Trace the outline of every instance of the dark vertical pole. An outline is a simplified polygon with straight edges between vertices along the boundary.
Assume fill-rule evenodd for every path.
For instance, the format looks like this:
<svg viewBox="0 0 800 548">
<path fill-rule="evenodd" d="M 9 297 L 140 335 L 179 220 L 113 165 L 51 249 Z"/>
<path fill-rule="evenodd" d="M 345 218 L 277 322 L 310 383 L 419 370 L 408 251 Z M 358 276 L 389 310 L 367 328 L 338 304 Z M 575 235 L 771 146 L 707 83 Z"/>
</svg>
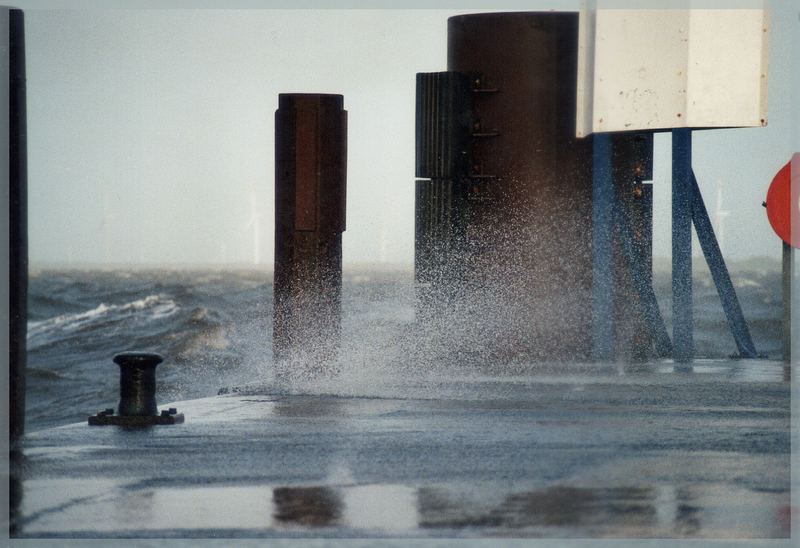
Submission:
<svg viewBox="0 0 800 548">
<path fill-rule="evenodd" d="M 787 243 L 783 241 L 782 258 L 782 298 L 783 304 L 782 327 L 782 336 L 783 360 L 789 364 L 791 361 L 792 321 L 791 308 L 792 298 L 791 291 L 793 272 L 793 247 Z"/>
<path fill-rule="evenodd" d="M 646 284 L 646 288 L 652 293 L 652 247 L 653 225 L 653 194 L 652 190 L 654 133 L 635 134 L 631 145 L 635 151 L 635 164 L 632 168 L 633 188 L 627 193 L 631 224 L 630 234 L 636 251 L 638 267 L 642 278 L 641 283 Z M 663 321 L 655 301 L 655 312 L 641 296 L 640 290 L 638 300 L 642 313 L 633 315 L 631 322 L 635 329 L 631 342 L 631 358 L 638 361 L 644 361 L 653 357 L 653 347 L 655 342 L 656 355 L 660 357 L 664 349 L 664 341 L 661 333 L 655 331 L 651 317 L 657 315 L 660 329 L 664 330 Z M 624 185 L 625 180 L 617 182 Z M 617 225 L 621 222 L 616 218 Z"/>
<path fill-rule="evenodd" d="M 652 285 L 652 262 L 641 257 L 641 250 L 635 240 L 635 226 L 631 221 L 631 216 L 624 205 L 618 202 L 615 208 L 615 226 L 620 246 L 628 269 L 631 274 L 632 281 L 644 320 L 644 325 L 648 335 L 648 341 L 652 338 L 655 344 L 656 357 L 668 357 L 672 351 L 672 347 L 666 327 L 664 323 Z"/>
<path fill-rule="evenodd" d="M 691 129 L 674 129 L 672 133 L 672 285 L 673 357 L 678 362 L 690 362 L 693 358 L 692 266 L 692 219 L 691 199 L 692 195 L 691 178 Z"/>
<path fill-rule="evenodd" d="M 653 356 L 654 333 L 649 325 L 643 299 L 647 287 L 652 293 L 651 280 L 652 196 L 650 185 L 643 182 L 652 179 L 652 165 L 653 133 L 622 133 L 612 135 L 612 179 L 614 187 L 613 220 L 613 295 L 613 356 L 617 359 L 647 360 Z"/>
<path fill-rule="evenodd" d="M 723 257 L 714 233 L 713 226 L 709 217 L 698 185 L 693 173 L 690 169 L 691 181 L 691 202 L 692 218 L 701 248 L 703 252 L 714 282 L 732 334 L 737 345 L 739 355 L 744 358 L 757 358 L 756 349 L 751 337 L 734 288 Z"/>
<path fill-rule="evenodd" d="M 634 190 L 634 201 L 632 211 L 632 223 L 631 236 L 633 240 L 638 264 L 641 271 L 642 281 L 652 292 L 652 213 L 653 201 L 652 184 L 637 180 Z M 652 323 L 649 321 L 650 313 L 646 312 L 635 320 L 637 329 L 632 344 L 632 358 L 642 361 L 649 359 L 652 355 L 653 342 L 655 339 L 657 350 L 656 355 L 660 355 L 663 345 L 659 342 L 659 337 L 651 327 Z M 642 302 L 641 295 L 639 299 L 643 310 L 648 310 L 648 305 Z"/>
<path fill-rule="evenodd" d="M 28 255 L 27 244 L 27 191 L 26 94 L 24 16 L 21 10 L 9 10 L 9 159 L 9 191 L 10 213 L 9 235 L 10 251 L 9 263 L 10 277 L 10 407 L 10 437 L 12 441 L 17 439 L 24 433 L 26 358 Z"/>
<path fill-rule="evenodd" d="M 334 359 L 339 345 L 341 317 L 342 251 L 342 234 L 345 229 L 346 183 L 346 113 L 341 95 L 313 94 L 281 94 L 275 117 L 275 241 L 273 351 L 276 361 L 299 359 L 323 363 Z"/>
<path fill-rule="evenodd" d="M 593 296 L 592 321 L 593 325 L 593 359 L 598 360 L 607 360 L 612 357 L 613 349 L 613 211 L 614 190 L 612 176 L 611 140 L 609 134 L 597 133 L 593 137 L 592 217 L 593 274 L 592 278 Z"/>
</svg>

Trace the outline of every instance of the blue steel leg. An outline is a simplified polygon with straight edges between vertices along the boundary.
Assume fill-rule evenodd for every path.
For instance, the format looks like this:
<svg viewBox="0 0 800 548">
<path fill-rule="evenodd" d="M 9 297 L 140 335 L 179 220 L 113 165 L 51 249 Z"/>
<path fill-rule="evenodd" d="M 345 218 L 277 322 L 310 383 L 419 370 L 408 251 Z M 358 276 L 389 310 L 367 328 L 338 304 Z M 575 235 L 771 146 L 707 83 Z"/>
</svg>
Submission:
<svg viewBox="0 0 800 548">
<path fill-rule="evenodd" d="M 692 194 L 692 217 L 699 241 L 714 281 L 732 333 L 734 337 L 740 356 L 746 358 L 757 358 L 757 353 L 751 337 L 721 252 L 696 179 L 692 170 L 691 174 Z"/>
<path fill-rule="evenodd" d="M 691 164 L 691 129 L 673 129 L 672 134 L 672 260 L 673 356 L 675 361 L 684 363 L 692 361 L 693 357 L 692 264 L 692 207 Z"/>
<path fill-rule="evenodd" d="M 617 229 L 617 239 L 620 243 L 629 270 L 638 294 L 647 327 L 652 334 L 655 345 L 656 355 L 661 358 L 670 356 L 672 352 L 672 346 L 650 279 L 646 270 L 646 265 L 642 260 L 641 253 L 636 249 L 633 239 L 633 229 L 631 220 L 624 208 L 615 203 L 614 211 L 615 225 Z"/>
<path fill-rule="evenodd" d="M 593 359 L 598 360 L 608 360 L 612 358 L 613 350 L 613 250 L 612 246 L 613 228 L 613 195 L 611 141 L 610 134 L 595 133 L 593 137 L 593 183 L 592 238 L 593 260 L 593 306 L 592 310 L 593 332 Z"/>
</svg>

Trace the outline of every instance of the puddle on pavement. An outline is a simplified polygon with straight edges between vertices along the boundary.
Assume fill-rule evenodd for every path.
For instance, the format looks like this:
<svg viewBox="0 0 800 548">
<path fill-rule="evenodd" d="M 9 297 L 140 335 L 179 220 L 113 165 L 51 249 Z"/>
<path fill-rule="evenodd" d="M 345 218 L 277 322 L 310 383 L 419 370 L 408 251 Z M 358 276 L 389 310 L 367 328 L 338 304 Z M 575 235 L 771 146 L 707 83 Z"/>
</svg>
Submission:
<svg viewBox="0 0 800 548">
<path fill-rule="evenodd" d="M 48 480 L 26 481 L 25 490 L 35 500 L 44 502 L 40 508 L 25 508 L 21 534 L 57 533 L 148 531 L 271 530 L 280 537 L 281 532 L 304 531 L 312 535 L 330 535 L 332 530 L 362 531 L 373 534 L 422 536 L 452 531 L 473 536 L 504 534 L 542 536 L 700 537 L 776 538 L 789 536 L 789 492 L 762 492 L 720 484 L 631 486 L 592 488 L 558 485 L 534 490 L 506 491 L 489 486 L 480 488 L 449 485 L 414 486 L 383 484 L 324 486 L 219 486 L 130 488 L 110 481 L 59 480 L 57 485 Z"/>
</svg>

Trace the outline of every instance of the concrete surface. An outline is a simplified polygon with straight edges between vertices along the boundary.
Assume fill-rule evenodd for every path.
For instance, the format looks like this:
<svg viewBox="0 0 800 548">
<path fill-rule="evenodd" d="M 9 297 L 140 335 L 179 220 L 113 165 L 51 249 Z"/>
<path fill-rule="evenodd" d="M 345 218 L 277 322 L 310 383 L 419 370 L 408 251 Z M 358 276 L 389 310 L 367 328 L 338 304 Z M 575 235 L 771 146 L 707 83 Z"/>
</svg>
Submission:
<svg viewBox="0 0 800 548">
<path fill-rule="evenodd" d="M 266 394 L 255 388 L 217 397 L 168 404 L 186 415 L 185 424 L 134 430 L 76 424 L 27 434 L 18 460 L 19 484 L 13 535 L 21 538 L 110 537 L 332 537 L 479 537 L 788 538 L 790 534 L 790 368 L 780 363 L 761 361 L 699 362 L 690 373 L 675 371 L 669 363 L 630 368 L 574 366 L 566 373 L 555 368 L 513 377 L 466 376 L 426 386 L 425 394 L 438 393 L 439 397 L 425 399 Z"/>
</svg>

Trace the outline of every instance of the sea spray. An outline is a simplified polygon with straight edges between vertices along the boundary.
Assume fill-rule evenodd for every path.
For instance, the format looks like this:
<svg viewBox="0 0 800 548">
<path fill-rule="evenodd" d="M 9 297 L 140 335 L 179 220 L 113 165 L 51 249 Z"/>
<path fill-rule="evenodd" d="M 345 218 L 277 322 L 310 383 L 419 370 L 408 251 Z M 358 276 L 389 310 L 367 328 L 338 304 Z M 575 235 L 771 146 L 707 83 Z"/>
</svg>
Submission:
<svg viewBox="0 0 800 548">
<path fill-rule="evenodd" d="M 277 376 L 271 353 L 272 305 L 270 272 L 206 270 L 196 271 L 130 270 L 110 271 L 42 271 L 31 276 L 31 322 L 28 400 L 28 424 L 31 430 L 85 420 L 87 415 L 115 404 L 118 392 L 118 371 L 110 357 L 124 350 L 154 351 L 166 356 L 159 372 L 158 401 L 165 403 L 216 394 L 221 390 L 247 389 L 268 394 L 324 394 L 370 398 L 416 397 L 426 399 L 468 397 L 470 386 L 501 375 L 508 381 L 501 386 L 486 385 L 485 396 L 509 397 L 535 375 L 537 382 L 557 383 L 566 370 L 590 382 L 599 367 L 589 362 L 562 362 L 527 360 L 523 354 L 497 353 L 493 348 L 509 347 L 501 323 L 514 324 L 519 337 L 527 327 L 502 300 L 494 303 L 492 313 L 470 319 L 467 305 L 451 303 L 437 319 L 423 326 L 415 315 L 415 290 L 410 270 L 374 270 L 345 272 L 342 299 L 343 316 L 341 349 L 334 368 L 315 372 L 312 364 L 299 363 Z M 780 356 L 779 269 L 769 270 L 760 264 L 753 268 L 732 268 L 734 280 L 750 280 L 740 290 L 740 298 L 757 344 L 767 353 Z M 699 271 L 695 297 L 698 353 L 708 357 L 727 358 L 733 345 L 713 284 L 702 284 L 707 274 Z M 669 271 L 656 270 L 655 289 L 669 322 Z M 83 315 L 94 317 L 80 329 L 64 330 L 65 317 L 77 318 Z M 487 292 L 484 297 L 488 302 L 497 295 Z M 98 309 L 102 303 L 108 310 L 100 314 Z M 554 311 L 540 310 L 543 317 Z M 628 382 L 624 376 L 615 382 Z"/>
</svg>

